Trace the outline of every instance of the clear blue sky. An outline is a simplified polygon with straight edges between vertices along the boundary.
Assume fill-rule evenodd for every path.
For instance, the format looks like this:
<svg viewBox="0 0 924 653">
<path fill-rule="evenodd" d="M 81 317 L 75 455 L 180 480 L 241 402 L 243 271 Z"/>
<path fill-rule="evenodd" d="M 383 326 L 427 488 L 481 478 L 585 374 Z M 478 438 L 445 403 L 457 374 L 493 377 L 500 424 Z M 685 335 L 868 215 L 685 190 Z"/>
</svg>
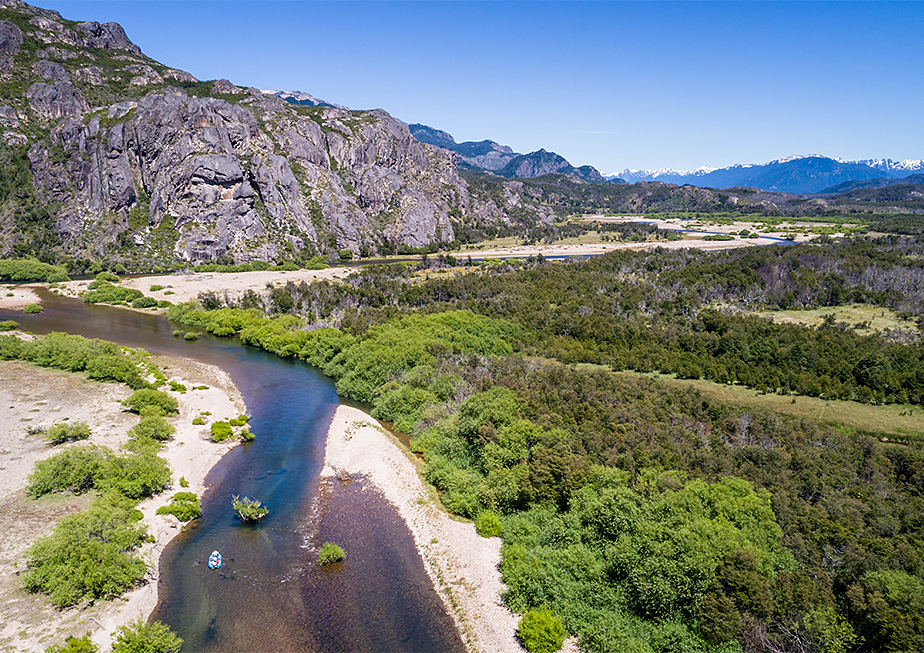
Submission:
<svg viewBox="0 0 924 653">
<path fill-rule="evenodd" d="M 590 164 L 607 173 L 629 168 L 720 166 L 762 162 L 794 154 L 817 153 L 839 158 L 924 158 L 924 2 L 534 2 L 244 1 L 115 1 L 39 0 L 36 5 L 55 9 L 71 20 L 117 21 L 148 56 L 204 79 L 226 78 L 239 85 L 305 92 L 353 108 L 382 108 L 408 123 L 421 122 L 450 132 L 458 141 L 492 139 L 525 153 L 541 148 L 558 152 L 577 165 Z"/>
</svg>

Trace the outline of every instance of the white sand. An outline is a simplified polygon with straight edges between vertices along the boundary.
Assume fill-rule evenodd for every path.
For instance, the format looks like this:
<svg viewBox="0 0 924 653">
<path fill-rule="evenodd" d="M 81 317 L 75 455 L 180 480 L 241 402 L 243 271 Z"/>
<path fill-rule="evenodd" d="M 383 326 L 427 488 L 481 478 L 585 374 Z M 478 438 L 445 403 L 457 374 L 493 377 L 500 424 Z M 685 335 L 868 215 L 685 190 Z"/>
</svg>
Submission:
<svg viewBox="0 0 924 653">
<path fill-rule="evenodd" d="M 262 295 L 268 284 L 277 285 L 291 281 L 297 284 L 303 281 L 307 283 L 317 280 L 341 279 L 352 273 L 355 269 L 338 267 L 320 270 L 274 271 L 259 271 L 235 273 L 207 273 L 173 274 L 126 279 L 121 282 L 121 286 L 142 291 L 145 295 L 159 300 L 165 299 L 177 304 L 196 298 L 200 292 L 213 291 L 223 298 L 225 295 L 234 302 L 247 290 L 252 290 Z M 86 289 L 90 281 L 71 281 L 59 285 L 67 296 L 75 296 Z M 151 291 L 150 287 L 156 285 L 163 286 L 161 290 Z"/>
<path fill-rule="evenodd" d="M 453 618 L 469 651 L 481 653 L 522 652 L 514 634 L 519 618 L 505 606 L 500 597 L 503 588 L 499 570 L 501 538 L 483 538 L 478 535 L 473 524 L 456 521 L 437 507 L 419 475 L 416 466 L 375 420 L 365 413 L 352 407 L 339 406 L 335 414 L 328 434 L 323 475 L 332 483 L 340 470 L 363 477 L 381 491 L 387 500 L 394 505 L 412 533 L 425 568 Z"/>
<path fill-rule="evenodd" d="M 8 310 L 15 310 L 24 308 L 27 305 L 34 303 L 40 303 L 39 297 L 31 286 L 14 284 L 2 284 L 0 287 L 0 308 Z"/>
</svg>

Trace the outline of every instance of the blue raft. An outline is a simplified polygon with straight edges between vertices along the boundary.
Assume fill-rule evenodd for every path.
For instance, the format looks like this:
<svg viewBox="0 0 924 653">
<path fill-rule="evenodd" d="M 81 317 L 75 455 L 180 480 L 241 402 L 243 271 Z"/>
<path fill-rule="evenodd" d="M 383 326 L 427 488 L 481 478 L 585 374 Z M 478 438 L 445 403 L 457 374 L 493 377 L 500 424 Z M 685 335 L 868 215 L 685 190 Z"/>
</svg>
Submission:
<svg viewBox="0 0 924 653">
<path fill-rule="evenodd" d="M 221 554 L 217 551 L 213 551 L 208 559 L 208 567 L 211 569 L 216 569 L 222 566 L 222 558 Z"/>
</svg>

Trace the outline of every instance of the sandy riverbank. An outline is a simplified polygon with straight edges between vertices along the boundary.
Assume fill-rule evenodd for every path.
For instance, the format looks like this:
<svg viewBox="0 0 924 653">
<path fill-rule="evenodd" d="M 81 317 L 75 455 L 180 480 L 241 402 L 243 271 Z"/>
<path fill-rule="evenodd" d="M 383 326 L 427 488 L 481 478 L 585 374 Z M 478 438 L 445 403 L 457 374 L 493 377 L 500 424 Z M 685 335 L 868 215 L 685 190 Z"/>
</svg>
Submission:
<svg viewBox="0 0 924 653">
<path fill-rule="evenodd" d="M 501 538 L 483 538 L 478 535 L 473 524 L 456 521 L 437 507 L 420 478 L 416 466 L 369 415 L 357 409 L 341 405 L 336 412 L 328 434 L 323 477 L 334 483 L 338 470 L 360 476 L 381 492 L 395 507 L 410 529 L 426 570 L 456 623 L 469 651 L 482 653 L 523 652 L 514 635 L 519 618 L 502 603 L 500 595 L 503 590 L 499 569 Z"/>
<path fill-rule="evenodd" d="M 177 304 L 196 298 L 202 292 L 214 292 L 221 298 L 226 297 L 233 302 L 248 290 L 262 294 L 268 285 L 284 284 L 290 281 L 294 283 L 341 279 L 352 273 L 354 269 L 337 267 L 320 270 L 273 271 L 260 271 L 233 273 L 181 273 L 125 279 L 119 284 L 124 287 L 140 290 L 147 296 L 160 300 L 165 299 Z M 71 281 L 59 284 L 65 295 L 74 296 L 87 289 L 88 281 Z M 151 286 L 162 286 L 160 290 L 151 291 Z"/>
<path fill-rule="evenodd" d="M 33 303 L 40 303 L 40 300 L 33 287 L 28 285 L 4 284 L 0 286 L 0 309 L 11 310 L 21 310 L 26 306 Z"/>
<path fill-rule="evenodd" d="M 174 492 L 181 490 L 179 479 L 184 476 L 190 485 L 186 490 L 202 495 L 207 472 L 235 444 L 216 444 L 210 441 L 209 426 L 195 426 L 190 422 L 204 410 L 212 413 L 208 421 L 229 419 L 246 411 L 242 397 L 228 375 L 218 368 L 185 359 L 152 357 L 169 378 L 181 382 L 189 388 L 186 394 L 173 393 L 180 401 L 180 415 L 170 419 L 177 433 L 161 452 L 173 471 L 173 488 L 138 505 L 154 541 L 144 546 L 140 553 L 151 566 L 142 585 L 116 600 L 56 611 L 45 596 L 28 594 L 22 589 L 19 575 L 25 568 L 25 550 L 37 539 L 50 533 L 58 519 L 87 507 L 91 497 L 48 496 L 36 501 L 27 498 L 23 489 L 36 462 L 49 457 L 66 446 L 52 447 L 32 431 L 66 420 L 87 422 L 93 435 L 85 443 L 107 446 L 115 450 L 128 439 L 127 432 L 138 420 L 137 416 L 122 411 L 119 401 L 132 392 L 125 385 L 90 381 L 82 375 L 46 369 L 15 361 L 0 361 L 0 509 L 0 596 L 0 650 L 42 651 L 50 645 L 62 643 L 67 635 L 81 636 L 89 630 L 103 652 L 110 649 L 111 634 L 118 626 L 136 618 L 147 619 L 156 605 L 159 555 L 182 526 L 172 515 L 155 515 L 157 508 L 168 503 Z M 195 385 L 207 385 L 209 389 L 193 390 Z"/>
</svg>

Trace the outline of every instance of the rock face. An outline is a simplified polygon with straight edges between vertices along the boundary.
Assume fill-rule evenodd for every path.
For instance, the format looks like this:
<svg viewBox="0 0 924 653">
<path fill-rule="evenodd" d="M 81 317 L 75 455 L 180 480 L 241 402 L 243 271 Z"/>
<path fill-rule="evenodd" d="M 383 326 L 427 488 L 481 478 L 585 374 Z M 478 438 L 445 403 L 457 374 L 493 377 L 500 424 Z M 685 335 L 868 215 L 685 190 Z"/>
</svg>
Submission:
<svg viewBox="0 0 924 653">
<path fill-rule="evenodd" d="M 0 0 L 0 6 L 30 14 L 25 35 L 15 23 L 0 21 L 0 53 L 11 58 L 13 68 L 32 79 L 22 96 L 0 98 L 11 120 L 0 121 L 4 143 L 28 143 L 26 150 L 37 205 L 49 208 L 60 255 L 78 258 L 120 257 L 152 264 L 183 260 L 275 260 L 292 256 L 329 255 L 345 248 L 356 254 L 372 254 L 454 240 L 450 215 L 460 221 L 472 210 L 466 183 L 458 177 L 454 153 L 417 141 L 406 125 L 380 110 L 359 112 L 329 105 L 304 106 L 252 89 L 242 89 L 225 80 L 204 82 L 145 57 L 116 23 L 68 22 L 57 14 L 13 0 Z M 16 238 L 0 233 L 0 256 L 7 254 Z M 39 43 L 42 49 L 24 52 L 22 43 Z M 18 131 L 20 120 L 34 129 Z"/>
</svg>

